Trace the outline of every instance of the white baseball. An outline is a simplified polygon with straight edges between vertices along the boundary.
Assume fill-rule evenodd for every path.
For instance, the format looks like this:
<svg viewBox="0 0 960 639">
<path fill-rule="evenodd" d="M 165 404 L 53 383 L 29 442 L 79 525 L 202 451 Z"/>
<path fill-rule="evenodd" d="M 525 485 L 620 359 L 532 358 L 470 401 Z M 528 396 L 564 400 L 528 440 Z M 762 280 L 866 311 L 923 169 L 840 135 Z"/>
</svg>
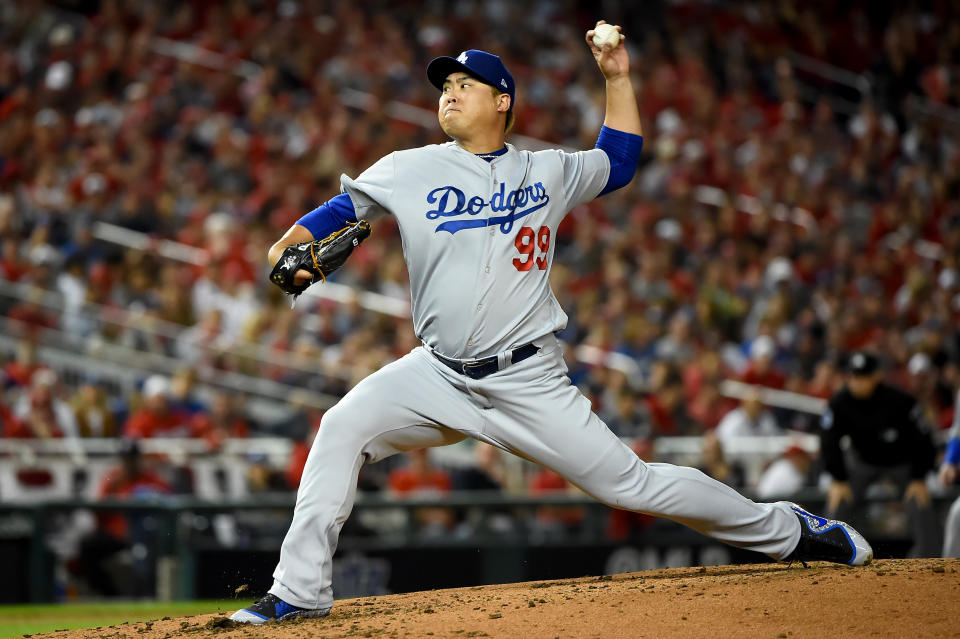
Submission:
<svg viewBox="0 0 960 639">
<path fill-rule="evenodd" d="M 612 25 L 604 23 L 595 27 L 594 31 L 594 35 L 592 39 L 594 44 L 597 48 L 602 49 L 604 44 L 609 44 L 612 49 L 619 45 L 621 38 L 620 32 Z"/>
</svg>

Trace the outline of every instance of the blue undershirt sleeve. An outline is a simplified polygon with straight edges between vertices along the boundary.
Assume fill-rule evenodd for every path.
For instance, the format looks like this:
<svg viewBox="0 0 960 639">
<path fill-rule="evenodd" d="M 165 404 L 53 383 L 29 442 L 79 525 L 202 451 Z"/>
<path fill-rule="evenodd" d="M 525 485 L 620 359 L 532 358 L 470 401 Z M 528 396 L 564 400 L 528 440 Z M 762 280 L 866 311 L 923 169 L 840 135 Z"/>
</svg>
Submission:
<svg viewBox="0 0 960 639">
<path fill-rule="evenodd" d="M 960 439 L 956 438 L 952 438 L 948 443 L 944 462 L 954 464 L 960 463 Z M 960 411 L 960 407 L 956 410 Z"/>
<path fill-rule="evenodd" d="M 596 145 L 600 149 L 606 153 L 610 162 L 610 171 L 608 182 L 599 195 L 603 195 L 627 185 L 633 178 L 638 164 L 643 142 L 643 137 L 602 126 Z"/>
<path fill-rule="evenodd" d="M 349 195 L 341 193 L 300 218 L 296 223 L 308 229 L 315 239 L 323 238 L 343 228 L 349 223 L 356 223 L 357 219 L 354 207 Z"/>
</svg>

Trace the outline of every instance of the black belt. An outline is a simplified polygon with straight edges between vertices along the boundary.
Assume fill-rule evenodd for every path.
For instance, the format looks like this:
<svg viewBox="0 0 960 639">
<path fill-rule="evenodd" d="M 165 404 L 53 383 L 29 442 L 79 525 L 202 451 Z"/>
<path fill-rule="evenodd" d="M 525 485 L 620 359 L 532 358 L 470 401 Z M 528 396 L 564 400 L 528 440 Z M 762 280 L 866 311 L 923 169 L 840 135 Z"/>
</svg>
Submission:
<svg viewBox="0 0 960 639">
<path fill-rule="evenodd" d="M 474 379 L 479 379 L 499 370 L 498 356 L 493 356 L 479 360 L 461 361 L 448 359 L 431 350 L 434 356 L 442 363 L 456 372 Z M 534 355 L 540 349 L 531 342 L 507 353 L 508 360 L 507 365 L 520 362 Z"/>
</svg>

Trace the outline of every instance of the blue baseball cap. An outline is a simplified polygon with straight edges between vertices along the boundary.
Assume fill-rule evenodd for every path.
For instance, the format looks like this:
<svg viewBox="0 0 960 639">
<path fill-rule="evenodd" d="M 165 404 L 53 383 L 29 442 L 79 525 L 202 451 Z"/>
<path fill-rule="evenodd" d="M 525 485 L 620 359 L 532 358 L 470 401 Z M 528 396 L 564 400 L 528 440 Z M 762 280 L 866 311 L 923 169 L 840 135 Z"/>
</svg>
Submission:
<svg viewBox="0 0 960 639">
<path fill-rule="evenodd" d="M 515 100 L 515 85 L 514 80 L 499 56 L 479 50 L 468 50 L 463 52 L 456 58 L 445 56 L 435 58 L 427 65 L 427 76 L 432 85 L 441 90 L 448 75 L 456 71 L 463 71 L 470 75 L 510 96 L 512 111 Z"/>
</svg>

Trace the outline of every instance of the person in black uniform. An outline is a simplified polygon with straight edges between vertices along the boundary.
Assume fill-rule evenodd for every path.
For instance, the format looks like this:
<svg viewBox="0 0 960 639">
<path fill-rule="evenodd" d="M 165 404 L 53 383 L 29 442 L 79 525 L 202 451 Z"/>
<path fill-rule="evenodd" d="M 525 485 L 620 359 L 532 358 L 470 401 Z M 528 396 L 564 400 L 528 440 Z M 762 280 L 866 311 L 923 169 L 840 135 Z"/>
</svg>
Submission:
<svg viewBox="0 0 960 639">
<path fill-rule="evenodd" d="M 913 534 L 914 547 L 910 555 L 922 557 L 940 556 L 940 531 L 925 480 L 926 473 L 933 468 L 936 452 L 928 427 L 923 419 L 920 405 L 911 395 L 882 381 L 882 374 L 877 356 L 867 352 L 856 352 L 849 359 L 846 385 L 832 397 L 821 422 L 821 451 L 826 471 L 832 476 L 828 494 L 828 512 L 831 517 L 848 521 L 863 518 L 867 488 L 881 480 L 891 481 L 903 494 Z M 843 437 L 849 437 L 850 445 L 845 451 L 840 445 Z"/>
</svg>

